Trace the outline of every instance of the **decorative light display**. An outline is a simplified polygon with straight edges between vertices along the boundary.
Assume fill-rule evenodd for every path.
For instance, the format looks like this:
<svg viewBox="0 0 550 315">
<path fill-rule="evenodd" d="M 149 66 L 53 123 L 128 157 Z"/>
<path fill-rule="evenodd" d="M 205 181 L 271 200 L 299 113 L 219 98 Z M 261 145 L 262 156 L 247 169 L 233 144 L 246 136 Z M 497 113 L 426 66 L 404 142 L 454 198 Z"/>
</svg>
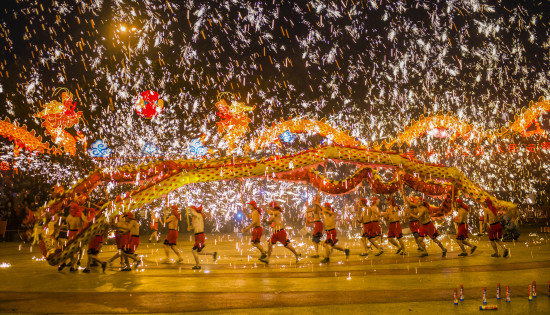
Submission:
<svg viewBox="0 0 550 315">
<path fill-rule="evenodd" d="M 163 111 L 164 107 L 164 101 L 159 95 L 156 91 L 148 90 L 139 94 L 134 103 L 134 109 L 137 114 L 141 117 L 145 118 L 150 119 L 159 115 Z"/>
</svg>

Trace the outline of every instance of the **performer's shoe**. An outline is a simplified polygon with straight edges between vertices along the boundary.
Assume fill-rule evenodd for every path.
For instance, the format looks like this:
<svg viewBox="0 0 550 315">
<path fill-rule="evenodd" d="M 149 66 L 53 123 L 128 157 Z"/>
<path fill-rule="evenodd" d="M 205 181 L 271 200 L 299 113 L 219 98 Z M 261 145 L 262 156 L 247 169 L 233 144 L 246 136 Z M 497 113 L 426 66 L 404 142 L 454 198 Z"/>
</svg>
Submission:
<svg viewBox="0 0 550 315">
<path fill-rule="evenodd" d="M 70 272 L 75 272 L 79 269 L 76 269 L 72 267 L 70 268 Z"/>
<path fill-rule="evenodd" d="M 463 252 L 459 254 L 457 255 L 459 256 L 468 256 L 468 253 L 464 252 Z"/>
<path fill-rule="evenodd" d="M 428 253 L 427 252 L 423 252 L 420 256 L 420 257 L 424 257 L 428 256 Z"/>
<path fill-rule="evenodd" d="M 358 255 L 365 257 L 369 256 L 368 255 L 368 253 L 361 253 Z"/>
<path fill-rule="evenodd" d="M 214 252 L 213 255 L 213 259 L 215 263 L 218 257 L 217 252 Z"/>
<path fill-rule="evenodd" d="M 107 266 L 107 262 L 103 262 L 101 265 L 102 269 L 102 271 L 104 274 Z"/>
<path fill-rule="evenodd" d="M 350 253 L 350 249 L 345 249 L 344 252 L 346 257 L 349 257 Z"/>
<path fill-rule="evenodd" d="M 400 255 L 405 256 L 408 254 L 404 251 L 403 250 L 400 254 Z"/>
<path fill-rule="evenodd" d="M 313 256 L 310 257 L 312 258 L 318 258 L 321 256 L 317 255 L 313 255 Z"/>
<path fill-rule="evenodd" d="M 330 261 L 329 257 L 324 258 L 321 262 L 322 263 L 328 263 Z"/>
<path fill-rule="evenodd" d="M 264 259 L 268 256 L 264 253 L 262 253 L 261 257 L 258 259 L 260 260 Z"/>
<path fill-rule="evenodd" d="M 83 271 L 83 273 L 90 273 L 90 269 L 86 268 L 84 268 Z"/>
<path fill-rule="evenodd" d="M 505 249 L 504 252 L 503 257 L 506 258 L 507 257 L 509 253 L 509 249 Z"/>
<path fill-rule="evenodd" d="M 442 257 L 446 257 L 447 253 L 447 249 L 444 249 L 442 253 Z"/>
<path fill-rule="evenodd" d="M 269 260 L 268 262 L 267 258 L 262 258 L 264 259 L 260 259 L 260 261 L 266 264 L 266 265 L 269 264 Z"/>
<path fill-rule="evenodd" d="M 398 255 L 403 251 L 401 250 L 403 249 L 399 248 L 396 253 Z"/>
<path fill-rule="evenodd" d="M 129 271 L 133 270 L 129 267 L 128 267 L 121 269 L 121 271 Z"/>
<path fill-rule="evenodd" d="M 379 256 L 383 254 L 385 252 L 382 250 L 380 251 L 376 254 L 375 255 L 375 256 Z"/>
<path fill-rule="evenodd" d="M 497 253 L 495 253 L 490 256 L 492 257 L 499 257 L 501 256 Z"/>
<path fill-rule="evenodd" d="M 197 265 L 196 265 L 191 268 L 194 270 L 200 270 L 201 268 L 201 266 Z"/>
<path fill-rule="evenodd" d="M 296 263 L 298 263 L 300 258 L 301 258 L 301 254 L 302 253 L 296 255 Z"/>
<path fill-rule="evenodd" d="M 473 246 L 471 250 L 470 254 L 473 254 L 477 248 L 477 246 Z"/>
<path fill-rule="evenodd" d="M 63 263 L 59 265 L 58 270 L 58 271 L 62 271 L 66 266 L 66 265 L 67 264 Z"/>
<path fill-rule="evenodd" d="M 182 263 L 183 262 L 183 258 L 180 258 L 176 260 L 176 263 Z"/>
</svg>

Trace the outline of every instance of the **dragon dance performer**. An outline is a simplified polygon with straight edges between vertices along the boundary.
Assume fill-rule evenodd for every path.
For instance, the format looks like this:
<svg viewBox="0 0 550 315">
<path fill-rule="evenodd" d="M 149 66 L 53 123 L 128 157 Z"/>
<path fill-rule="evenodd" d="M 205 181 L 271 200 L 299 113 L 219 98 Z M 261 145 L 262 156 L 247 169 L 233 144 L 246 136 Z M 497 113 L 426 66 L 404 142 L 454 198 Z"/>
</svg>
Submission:
<svg viewBox="0 0 550 315">
<path fill-rule="evenodd" d="M 111 226 L 115 231 L 115 240 L 117 247 L 117 253 L 107 261 L 110 267 L 112 265 L 113 261 L 117 259 L 117 258 L 121 258 L 121 267 L 122 265 L 124 270 L 127 266 L 123 266 L 123 259 L 124 255 L 123 254 L 126 249 L 130 239 L 130 229 L 128 224 L 125 219 L 122 215 L 117 215 L 114 221 Z"/>
<path fill-rule="evenodd" d="M 338 243 L 336 226 L 336 216 L 335 212 L 330 203 L 326 202 L 323 206 L 316 200 L 316 206 L 322 209 L 323 218 L 326 234 L 326 238 L 324 246 L 326 253 L 325 259 L 322 260 L 321 263 L 328 263 L 330 260 L 330 255 L 334 249 L 341 251 L 345 253 L 346 257 L 349 257 L 350 250 L 337 245 L 336 244 Z"/>
<path fill-rule="evenodd" d="M 389 227 L 387 236 L 390 243 L 398 248 L 396 254 L 406 255 L 405 247 L 404 243 L 402 239 L 403 235 L 402 232 L 402 228 L 398 211 L 399 208 L 391 195 L 387 200 L 387 208 L 386 212 L 382 213 L 381 216 L 386 218 Z"/>
<path fill-rule="evenodd" d="M 424 241 L 424 232 L 416 216 L 418 215 L 418 202 L 417 198 L 412 195 L 406 197 L 404 190 L 403 185 L 401 185 L 401 191 L 404 202 L 406 207 L 405 211 L 405 215 L 409 218 L 409 228 L 414 237 L 418 247 L 418 250 L 421 251 L 421 257 L 429 256 L 428 255 Z"/>
<path fill-rule="evenodd" d="M 212 255 L 215 263 L 217 256 L 217 252 L 207 253 L 202 252 L 205 246 L 205 241 L 206 239 L 204 231 L 204 218 L 202 205 L 198 207 L 194 206 L 187 207 L 189 211 L 192 216 L 192 223 L 187 230 L 194 229 L 195 243 L 192 249 L 192 251 L 196 264 L 191 269 L 201 269 L 201 266 L 199 264 L 199 260 L 198 255 Z"/>
<path fill-rule="evenodd" d="M 139 234 L 140 225 L 135 218 L 133 212 L 126 212 L 123 217 L 127 226 L 129 230 L 129 235 L 128 241 L 122 254 L 124 258 L 125 264 L 126 267 L 121 270 L 124 271 L 131 271 L 129 260 L 130 258 L 135 262 L 134 268 L 138 267 L 140 263 L 139 259 L 135 253 L 140 243 Z"/>
<path fill-rule="evenodd" d="M 470 254 L 473 254 L 477 248 L 477 246 L 471 244 L 468 240 L 468 227 L 467 222 L 468 206 L 464 204 L 462 199 L 456 199 L 456 203 L 459 205 L 457 217 L 455 219 L 457 226 L 457 234 L 456 241 L 463 252 L 457 256 L 469 256 L 465 249 L 465 245 L 471 248 Z"/>
<path fill-rule="evenodd" d="M 301 257 L 290 243 L 290 241 L 287 236 L 284 225 L 282 221 L 282 214 L 281 216 L 282 208 L 273 200 L 269 205 L 266 211 L 270 216 L 269 220 L 263 222 L 269 225 L 273 224 L 273 233 L 270 238 L 269 245 L 266 258 L 261 260 L 264 263 L 268 264 L 272 253 L 273 247 L 277 242 L 281 243 L 284 247 L 291 251 L 296 257 L 296 263 L 298 263 L 299 257 Z"/>
<path fill-rule="evenodd" d="M 151 212 L 151 220 L 150 227 L 152 231 L 152 232 L 148 240 L 149 244 L 153 238 L 155 242 L 159 242 L 160 241 L 159 236 L 160 236 L 158 232 L 159 222 L 163 225 L 164 225 L 158 213 Z"/>
<path fill-rule="evenodd" d="M 261 245 L 261 237 L 263 234 L 263 229 L 261 225 L 261 214 L 262 210 L 257 204 L 254 200 L 247 203 L 248 207 L 251 211 L 251 213 L 245 210 L 244 213 L 248 219 L 252 219 L 252 223 L 242 229 L 243 233 L 249 230 L 252 230 L 252 234 L 251 243 L 260 251 L 261 255 L 260 260 L 267 258 L 266 252 Z"/>
<path fill-rule="evenodd" d="M 70 212 L 66 219 L 67 224 L 68 228 L 68 242 L 74 239 L 80 231 L 82 231 L 84 223 L 88 221 L 84 213 L 82 208 L 76 203 L 71 203 L 70 208 Z M 70 267 L 70 271 L 73 272 L 77 271 L 76 266 L 77 262 L 80 258 L 81 251 L 79 249 L 79 252 L 74 254 L 71 256 L 69 265 Z M 63 270 L 63 268 L 67 265 L 64 261 L 58 268 L 59 271 Z"/>
<path fill-rule="evenodd" d="M 430 239 L 440 247 L 442 251 L 442 257 L 446 257 L 447 249 L 443 245 L 437 238 L 439 234 L 430 218 L 428 206 L 427 202 L 421 199 L 419 204 L 417 208 L 418 208 L 418 215 L 409 214 L 411 217 L 420 221 L 422 225 L 421 228 L 423 230 L 424 234 L 430 237 Z M 427 252 L 424 252 L 420 257 L 428 256 Z"/>
<path fill-rule="evenodd" d="M 379 252 L 374 256 L 381 256 L 384 252 L 382 246 L 376 242 L 376 238 L 381 237 L 381 227 L 379 223 L 380 215 L 378 208 L 379 201 L 378 197 L 373 197 L 370 206 L 368 206 L 368 202 L 366 198 L 360 198 L 358 202 L 359 206 L 363 210 L 359 220 L 363 225 L 363 231 L 362 240 L 365 251 L 367 248 L 367 239 L 369 243 L 370 242 L 372 246 L 376 248 Z M 364 252 L 361 256 L 368 256 Z"/>
<path fill-rule="evenodd" d="M 313 214 L 313 222 L 314 226 L 313 231 L 312 241 L 314 245 L 315 255 L 311 256 L 313 258 L 319 258 L 319 244 L 323 235 L 323 230 L 324 228 L 323 223 L 321 220 L 321 208 L 317 205 L 319 202 L 319 195 L 317 195 L 312 206 L 307 208 L 306 215 Z"/>
<path fill-rule="evenodd" d="M 498 209 L 494 206 L 490 198 L 486 198 L 485 201 L 486 206 L 483 208 L 485 213 L 484 222 L 489 225 L 488 230 L 489 239 L 493 248 L 495 253 L 490 256 L 495 257 L 500 257 L 499 250 L 498 252 L 497 244 L 504 250 L 503 257 L 508 257 L 509 251 L 506 247 L 502 241 L 503 232 L 498 213 Z"/>
<path fill-rule="evenodd" d="M 169 230 L 164 243 L 164 247 L 166 258 L 168 263 L 169 259 L 170 249 L 178 256 L 177 262 L 180 263 L 184 260 L 181 255 L 181 251 L 176 247 L 177 243 L 178 233 L 178 229 L 180 218 L 177 205 L 171 205 L 170 207 L 171 211 L 171 215 L 166 219 L 166 211 L 165 216 L 164 222 L 168 225 Z"/>
</svg>

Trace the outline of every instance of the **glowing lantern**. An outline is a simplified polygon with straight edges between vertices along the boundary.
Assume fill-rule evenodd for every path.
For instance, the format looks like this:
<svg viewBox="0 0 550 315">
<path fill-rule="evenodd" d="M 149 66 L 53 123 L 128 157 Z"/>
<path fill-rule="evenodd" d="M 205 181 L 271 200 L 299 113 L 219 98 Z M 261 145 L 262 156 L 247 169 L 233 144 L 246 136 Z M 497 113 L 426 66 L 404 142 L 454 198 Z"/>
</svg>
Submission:
<svg viewBox="0 0 550 315">
<path fill-rule="evenodd" d="M 150 119 L 160 114 L 163 110 L 164 106 L 164 102 L 162 98 L 160 98 L 158 93 L 154 91 L 148 90 L 141 93 L 136 99 L 134 103 L 134 109 L 138 115 L 144 118 Z"/>
<path fill-rule="evenodd" d="M 109 157 L 112 151 L 101 139 L 96 141 L 91 145 L 91 149 L 88 149 L 88 154 L 92 157 Z"/>
<path fill-rule="evenodd" d="M 288 130 L 287 130 L 278 136 L 281 142 L 288 143 L 292 143 L 296 138 L 295 134 L 294 134 Z"/>
<path fill-rule="evenodd" d="M 0 165 L 0 169 L 3 171 L 9 170 L 10 165 L 9 162 L 5 161 L 2 161 Z"/>
</svg>

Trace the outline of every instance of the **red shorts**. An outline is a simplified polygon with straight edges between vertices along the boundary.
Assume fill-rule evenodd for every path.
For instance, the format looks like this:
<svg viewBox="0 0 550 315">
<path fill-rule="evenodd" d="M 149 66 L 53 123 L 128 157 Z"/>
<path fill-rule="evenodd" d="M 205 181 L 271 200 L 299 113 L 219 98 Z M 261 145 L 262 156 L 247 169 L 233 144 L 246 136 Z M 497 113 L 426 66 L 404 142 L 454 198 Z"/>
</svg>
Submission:
<svg viewBox="0 0 550 315">
<path fill-rule="evenodd" d="M 251 242 L 254 243 L 260 243 L 261 241 L 261 237 L 263 234 L 263 228 L 261 227 L 255 227 L 252 232 L 252 237 Z"/>
<path fill-rule="evenodd" d="M 389 226 L 388 237 L 389 238 L 395 238 L 395 237 L 399 239 L 403 237 L 401 224 L 400 223 L 399 221 L 394 221 L 396 222 L 391 222 Z"/>
<path fill-rule="evenodd" d="M 69 230 L 68 233 L 68 240 L 70 240 L 74 238 L 76 238 L 74 237 L 78 234 L 79 230 Z"/>
<path fill-rule="evenodd" d="M 287 246 L 290 242 L 287 237 L 287 234 L 285 230 L 284 229 L 280 229 L 282 230 L 277 231 L 271 236 L 270 241 L 273 244 L 277 244 L 275 243 L 279 242 L 285 246 Z"/>
<path fill-rule="evenodd" d="M 89 255 L 97 255 L 99 252 L 99 247 L 101 244 L 103 240 L 103 236 L 102 235 L 100 236 L 97 235 L 89 242 L 88 247 L 88 251 L 87 251 Z"/>
<path fill-rule="evenodd" d="M 125 252 L 129 254 L 134 254 L 137 249 L 140 243 L 140 240 L 138 235 L 132 235 L 129 240 L 126 251 Z"/>
<path fill-rule="evenodd" d="M 201 252 L 202 250 L 205 246 L 205 236 L 204 232 L 199 233 L 195 234 L 195 241 L 194 245 L 192 249 L 195 250 L 197 250 L 197 252 Z"/>
<path fill-rule="evenodd" d="M 415 237 L 424 237 L 424 232 L 420 225 L 419 221 L 409 221 L 409 228 Z"/>
<path fill-rule="evenodd" d="M 458 230 L 456 239 L 459 240 L 464 240 L 468 238 L 468 225 L 465 223 L 461 223 L 459 224 L 458 225 Z"/>
<path fill-rule="evenodd" d="M 314 221 L 314 223 L 313 236 L 312 241 L 316 243 L 319 243 L 323 235 L 323 223 L 320 221 Z"/>
<path fill-rule="evenodd" d="M 370 224 L 370 229 L 368 239 L 377 237 L 381 235 L 382 231 L 381 227 L 378 221 L 372 221 Z"/>
<path fill-rule="evenodd" d="M 130 238 L 130 234 L 129 233 L 125 233 L 127 234 L 121 235 L 119 234 L 115 236 L 116 241 L 118 250 L 119 249 L 126 249 Z"/>
<path fill-rule="evenodd" d="M 158 223 L 155 223 L 150 225 L 151 230 L 156 231 L 158 231 Z"/>
<path fill-rule="evenodd" d="M 430 223 L 424 224 L 423 224 L 422 228 L 425 235 L 429 236 L 432 239 L 434 239 L 438 237 L 439 235 L 432 221 L 428 222 Z"/>
<path fill-rule="evenodd" d="M 334 246 L 338 242 L 336 229 L 326 230 L 326 239 L 325 243 Z"/>
<path fill-rule="evenodd" d="M 367 222 L 369 223 L 363 223 L 363 232 L 362 237 L 367 237 L 369 236 L 369 232 L 371 224 L 371 222 Z"/>
<path fill-rule="evenodd" d="M 496 222 L 498 223 L 494 223 L 489 226 L 489 232 L 488 230 L 489 236 L 489 240 L 493 241 L 494 240 L 501 239 L 503 236 L 502 226 L 501 226 L 500 222 Z"/>
<path fill-rule="evenodd" d="M 177 240 L 178 236 L 178 231 L 174 229 L 170 229 L 166 238 L 164 242 L 164 244 L 169 245 L 176 245 Z"/>
</svg>

